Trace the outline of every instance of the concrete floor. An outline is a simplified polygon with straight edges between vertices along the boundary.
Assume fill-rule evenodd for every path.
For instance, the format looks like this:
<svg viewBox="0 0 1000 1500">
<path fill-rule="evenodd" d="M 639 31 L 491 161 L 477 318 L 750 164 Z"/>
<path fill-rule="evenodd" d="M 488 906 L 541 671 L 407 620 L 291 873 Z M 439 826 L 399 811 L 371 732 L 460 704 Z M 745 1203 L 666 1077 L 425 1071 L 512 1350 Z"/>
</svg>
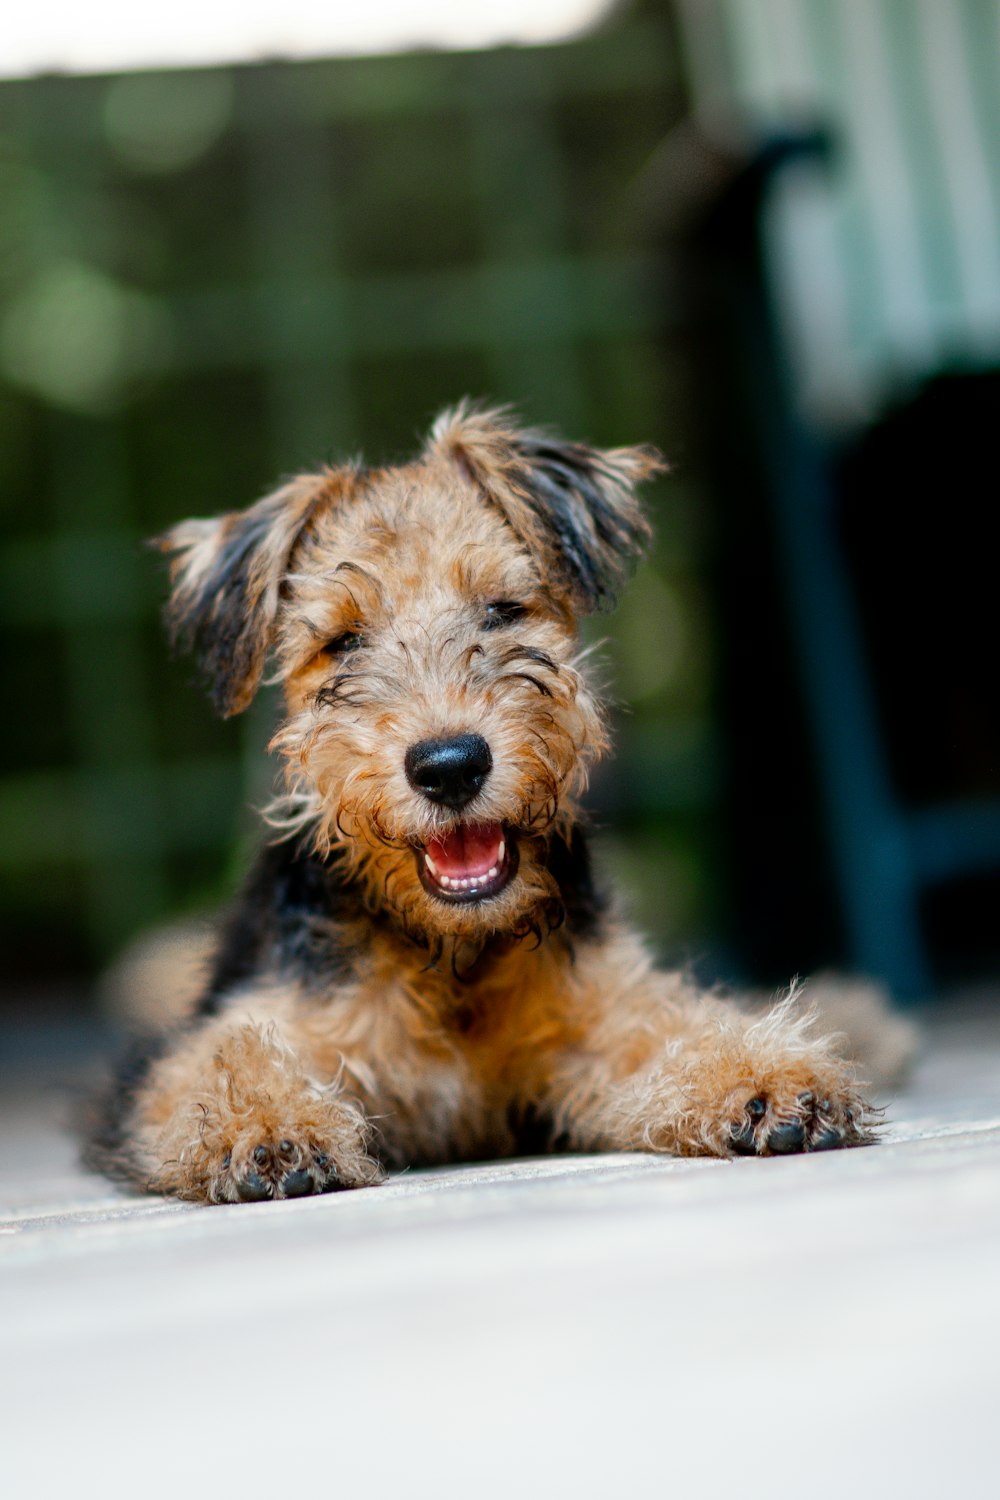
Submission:
<svg viewBox="0 0 1000 1500">
<path fill-rule="evenodd" d="M 128 1198 L 78 1170 L 63 1119 L 72 1062 L 24 1065 L 0 1108 L 0 1493 L 8 1500 L 59 1497 L 358 1495 L 369 1497 L 738 1497 L 1000 1497 L 1000 1003 L 977 1016 L 949 1012 L 931 1028 L 913 1086 L 891 1105 L 883 1144 L 869 1150 L 728 1164 L 619 1157 L 535 1160 L 402 1175 L 380 1189 L 313 1200 L 210 1209 Z"/>
</svg>

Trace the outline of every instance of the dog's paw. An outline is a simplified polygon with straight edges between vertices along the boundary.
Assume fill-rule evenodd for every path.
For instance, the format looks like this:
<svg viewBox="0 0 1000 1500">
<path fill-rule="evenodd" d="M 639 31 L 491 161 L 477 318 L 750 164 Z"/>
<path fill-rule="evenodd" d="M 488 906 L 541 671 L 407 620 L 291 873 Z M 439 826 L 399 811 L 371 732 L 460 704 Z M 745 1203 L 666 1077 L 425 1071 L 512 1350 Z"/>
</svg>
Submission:
<svg viewBox="0 0 1000 1500">
<path fill-rule="evenodd" d="M 251 1117 L 243 1128 L 215 1148 L 223 1147 L 209 1176 L 207 1196 L 211 1202 L 253 1202 L 302 1197 L 370 1185 L 382 1180 L 384 1173 L 378 1161 L 367 1150 L 368 1133 L 359 1111 L 346 1103 L 339 1111 L 328 1106 L 321 1130 L 314 1119 L 309 1130 L 291 1122 L 274 1129 Z"/>
<path fill-rule="evenodd" d="M 272 1095 L 261 1095 L 238 1111 L 210 1107 L 201 1099 L 171 1124 L 178 1134 L 183 1127 L 189 1136 L 175 1153 L 166 1154 L 167 1139 L 161 1135 L 156 1154 L 160 1156 L 160 1165 L 152 1171 L 147 1183 L 149 1190 L 169 1193 L 190 1201 L 214 1204 L 257 1202 L 300 1197 L 377 1184 L 385 1174 L 373 1150 L 374 1131 L 355 1102 L 331 1097 L 328 1090 L 287 1090 L 280 1109 Z"/>
<path fill-rule="evenodd" d="M 304 1138 L 291 1133 L 274 1138 L 263 1134 L 251 1124 L 224 1152 L 209 1185 L 209 1198 L 215 1202 L 253 1202 L 301 1197 L 372 1184 L 380 1180 L 383 1174 L 377 1162 L 358 1146 L 342 1141 Z"/>
<path fill-rule="evenodd" d="M 852 1067 L 838 1056 L 830 1038 L 811 1038 L 808 1014 L 800 1020 L 785 1005 L 746 1028 L 724 1024 L 703 1037 L 693 1056 L 682 1065 L 673 1090 L 664 1093 L 664 1103 L 676 1107 L 676 1115 L 664 1110 L 667 1125 L 672 1123 L 673 1141 L 664 1129 L 662 1146 L 657 1136 L 652 1138 L 654 1149 L 674 1149 L 686 1154 L 774 1156 L 823 1151 L 872 1143 L 879 1116 L 857 1081 Z"/>
<path fill-rule="evenodd" d="M 814 1087 L 802 1089 L 795 1083 L 784 1089 L 779 1081 L 772 1080 L 766 1088 L 751 1094 L 735 1112 L 728 1129 L 728 1151 L 738 1155 L 784 1155 L 828 1150 L 870 1143 L 873 1139 L 873 1110 L 853 1091 L 831 1086 L 825 1092 L 823 1081 L 817 1080 Z"/>
<path fill-rule="evenodd" d="M 702 1135 L 720 1155 L 774 1156 L 823 1151 L 872 1143 L 879 1114 L 861 1092 L 850 1066 L 837 1057 L 824 1038 L 811 1044 L 793 1033 L 783 1047 L 781 1038 L 753 1026 L 743 1038 L 721 1036 L 717 1049 L 701 1060 L 699 1088 L 703 1116 Z"/>
<path fill-rule="evenodd" d="M 143 1105 L 147 1117 L 136 1124 L 136 1160 L 146 1169 L 146 1189 L 201 1203 L 239 1203 L 298 1197 L 373 1184 L 384 1176 L 375 1152 L 376 1134 L 359 1101 L 343 1092 L 338 1082 L 307 1076 L 295 1052 L 280 1038 L 275 1027 L 248 1023 L 227 1029 L 220 1023 L 220 1034 L 199 1045 L 197 1035 L 189 1045 L 190 1056 L 183 1051 L 164 1060 L 159 1074 L 154 1072 Z"/>
</svg>

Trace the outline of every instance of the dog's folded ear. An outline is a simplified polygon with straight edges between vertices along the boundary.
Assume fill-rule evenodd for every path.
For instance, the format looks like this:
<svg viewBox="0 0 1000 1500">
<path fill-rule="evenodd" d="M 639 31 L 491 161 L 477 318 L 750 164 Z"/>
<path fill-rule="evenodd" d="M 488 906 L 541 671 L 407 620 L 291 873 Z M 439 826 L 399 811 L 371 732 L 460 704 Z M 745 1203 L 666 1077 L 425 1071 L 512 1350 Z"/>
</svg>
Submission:
<svg viewBox="0 0 1000 1500">
<path fill-rule="evenodd" d="M 242 512 L 232 512 L 213 518 L 184 521 L 150 543 L 171 558 L 171 591 L 166 610 L 167 624 L 175 647 L 195 652 L 218 712 L 225 718 L 241 712 L 249 705 L 258 689 L 273 636 L 283 583 L 295 547 L 315 509 L 338 489 L 338 475 L 331 473 L 300 476 Z"/>
<path fill-rule="evenodd" d="M 465 402 L 436 419 L 427 448 L 430 458 L 443 457 L 458 467 L 500 511 L 533 553 L 548 562 L 552 586 L 567 595 L 576 613 L 589 613 L 613 604 L 635 557 L 641 552 L 651 532 L 636 495 L 637 485 L 667 468 L 660 454 L 649 445 L 603 450 L 515 426 L 507 409 L 486 409 Z"/>
</svg>

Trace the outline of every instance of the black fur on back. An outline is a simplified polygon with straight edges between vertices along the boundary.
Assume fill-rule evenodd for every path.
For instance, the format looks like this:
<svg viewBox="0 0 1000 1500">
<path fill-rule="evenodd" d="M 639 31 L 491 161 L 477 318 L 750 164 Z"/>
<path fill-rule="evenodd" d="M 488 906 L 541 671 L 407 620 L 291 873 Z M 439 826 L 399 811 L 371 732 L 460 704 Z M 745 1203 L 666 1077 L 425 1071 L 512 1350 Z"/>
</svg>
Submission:
<svg viewBox="0 0 1000 1500">
<path fill-rule="evenodd" d="M 588 840 L 584 829 L 577 823 L 567 839 L 560 835 L 552 838 L 549 846 L 548 867 L 559 885 L 566 933 L 571 938 L 589 939 L 599 937 L 609 904 L 606 894 L 595 884 Z"/>
<path fill-rule="evenodd" d="M 343 921 L 361 916 L 361 901 L 341 877 L 338 865 L 304 852 L 288 840 L 263 847 L 223 928 L 209 983 L 199 1008 L 201 1014 L 214 1013 L 225 996 L 247 980 L 263 974 L 302 981 L 311 989 L 326 990 L 350 977 L 353 971 L 352 952 L 344 940 Z"/>
<path fill-rule="evenodd" d="M 128 1155 L 131 1107 L 137 1091 L 145 1081 L 153 1064 L 168 1051 L 172 1032 L 134 1036 L 117 1064 L 113 1077 L 104 1087 L 83 1105 L 77 1124 L 82 1136 L 81 1159 L 86 1166 L 121 1183 L 135 1185 L 135 1174 L 130 1165 Z"/>
</svg>

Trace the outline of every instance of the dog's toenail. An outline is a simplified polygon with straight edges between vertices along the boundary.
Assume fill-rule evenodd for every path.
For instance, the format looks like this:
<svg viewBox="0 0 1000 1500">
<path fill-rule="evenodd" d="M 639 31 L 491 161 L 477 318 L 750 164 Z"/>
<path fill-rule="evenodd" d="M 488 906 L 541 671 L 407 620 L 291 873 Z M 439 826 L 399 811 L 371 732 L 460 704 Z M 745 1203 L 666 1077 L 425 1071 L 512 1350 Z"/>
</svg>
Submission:
<svg viewBox="0 0 1000 1500">
<path fill-rule="evenodd" d="M 731 1148 L 734 1153 L 742 1155 L 755 1155 L 757 1151 L 757 1142 L 752 1124 L 745 1122 L 741 1127 L 733 1129 L 731 1133 Z"/>
<path fill-rule="evenodd" d="M 259 1177 L 257 1173 L 251 1172 L 246 1179 L 237 1183 L 237 1193 L 241 1200 L 248 1202 L 264 1201 L 272 1198 L 272 1188 Z"/>
<path fill-rule="evenodd" d="M 293 1153 L 294 1147 L 293 1143 L 290 1139 L 284 1138 L 279 1143 L 279 1150 L 284 1156 L 289 1156 Z"/>
<path fill-rule="evenodd" d="M 797 1095 L 797 1104 L 804 1110 L 813 1108 L 815 1101 L 815 1097 L 811 1090 L 802 1092 Z"/>
<path fill-rule="evenodd" d="M 766 1104 L 764 1100 L 758 1096 L 748 1101 L 745 1107 L 746 1114 L 754 1121 L 760 1120 L 766 1112 Z"/>
<path fill-rule="evenodd" d="M 326 1167 L 328 1163 L 328 1157 L 324 1152 L 320 1151 L 315 1153 L 315 1162 L 320 1167 Z"/>
<path fill-rule="evenodd" d="M 270 1153 L 267 1147 L 263 1145 L 258 1145 L 253 1152 L 253 1160 L 260 1166 L 266 1166 L 270 1158 Z"/>
<path fill-rule="evenodd" d="M 793 1121 L 779 1126 L 770 1133 L 767 1139 L 767 1147 L 772 1154 L 790 1154 L 802 1151 L 805 1144 L 805 1132 L 801 1122 Z"/>
<path fill-rule="evenodd" d="M 826 1113 L 830 1111 L 831 1107 L 831 1100 L 825 1096 L 817 1102 L 817 1108 L 819 1112 Z"/>
<path fill-rule="evenodd" d="M 303 1169 L 286 1174 L 282 1180 L 281 1187 L 285 1198 L 291 1198 L 308 1195 L 312 1192 L 312 1180 L 310 1174 Z"/>
<path fill-rule="evenodd" d="M 223 1156 L 221 1165 L 223 1169 L 228 1169 L 231 1163 L 231 1152 L 227 1150 Z"/>
</svg>

